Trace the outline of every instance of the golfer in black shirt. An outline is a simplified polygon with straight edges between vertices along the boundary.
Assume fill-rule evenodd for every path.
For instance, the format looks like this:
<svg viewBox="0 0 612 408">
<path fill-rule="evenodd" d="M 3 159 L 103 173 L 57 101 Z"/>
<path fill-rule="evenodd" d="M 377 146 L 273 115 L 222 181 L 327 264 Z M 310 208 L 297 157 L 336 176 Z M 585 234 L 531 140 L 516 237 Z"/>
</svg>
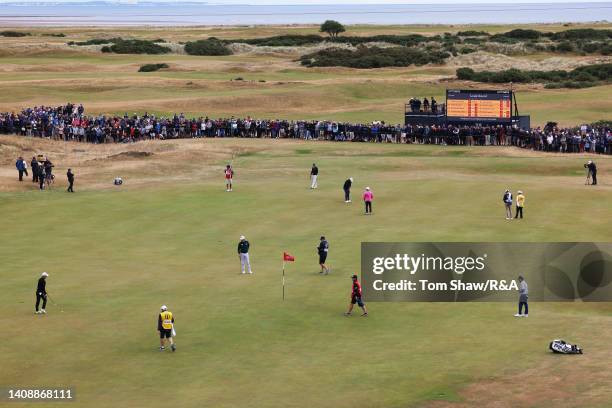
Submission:
<svg viewBox="0 0 612 408">
<path fill-rule="evenodd" d="M 327 240 L 326 240 L 324 236 L 321 236 L 319 246 L 318 245 L 317 250 L 319 257 L 319 264 L 321 268 L 320 274 L 321 274 L 325 273 L 326 275 L 329 273 L 329 269 L 325 264 L 328 253 L 329 248 L 329 244 Z"/>
<path fill-rule="evenodd" d="M 345 203 L 351 203 L 350 194 L 350 190 L 352 185 L 353 179 L 352 177 L 345 181 L 343 187 L 345 198 Z"/>
<path fill-rule="evenodd" d="M 590 160 L 589 160 L 585 166 L 586 167 L 588 168 L 588 171 L 592 181 L 590 185 L 597 185 L 597 168 L 594 162 Z"/>
<path fill-rule="evenodd" d="M 47 272 L 43 272 L 40 277 L 38 281 L 36 293 L 36 297 L 35 312 L 37 314 L 46 314 L 47 293 L 46 290 L 46 279 L 48 276 Z M 42 308 L 39 312 L 39 305 L 41 300 L 43 301 Z"/>
<path fill-rule="evenodd" d="M 317 181 L 319 170 L 315 163 L 313 163 L 311 170 L 310 176 L 311 182 L 311 189 L 316 189 L 318 186 Z"/>
<path fill-rule="evenodd" d="M 46 177 L 45 169 L 44 166 L 39 165 L 38 170 L 38 176 L 39 188 L 40 190 L 44 190 L 44 185 Z"/>
<path fill-rule="evenodd" d="M 39 173 L 38 169 L 39 165 L 38 160 L 37 162 L 36 157 L 32 157 L 31 163 L 32 178 L 32 182 L 37 183 L 38 181 L 38 177 Z"/>
<path fill-rule="evenodd" d="M 69 188 L 68 186 L 67 192 L 73 192 L 74 174 L 70 168 L 69 168 L 67 172 L 67 177 L 69 184 Z"/>
</svg>

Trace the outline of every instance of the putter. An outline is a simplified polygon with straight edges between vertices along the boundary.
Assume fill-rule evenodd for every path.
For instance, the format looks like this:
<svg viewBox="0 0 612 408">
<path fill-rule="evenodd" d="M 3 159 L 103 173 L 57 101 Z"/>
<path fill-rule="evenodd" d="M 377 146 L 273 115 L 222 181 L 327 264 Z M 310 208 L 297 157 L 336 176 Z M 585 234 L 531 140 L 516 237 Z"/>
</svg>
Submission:
<svg viewBox="0 0 612 408">
<path fill-rule="evenodd" d="M 48 293 L 47 296 L 47 297 L 54 306 L 55 307 L 59 308 L 62 313 L 64 312 L 63 307 L 61 306 L 52 299 Z"/>
</svg>

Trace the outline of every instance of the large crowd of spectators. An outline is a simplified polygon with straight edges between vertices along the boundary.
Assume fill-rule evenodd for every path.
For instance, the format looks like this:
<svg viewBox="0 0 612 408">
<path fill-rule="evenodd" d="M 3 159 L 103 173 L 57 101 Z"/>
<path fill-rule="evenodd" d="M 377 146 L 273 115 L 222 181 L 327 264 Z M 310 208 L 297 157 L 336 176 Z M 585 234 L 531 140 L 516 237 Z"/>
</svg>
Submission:
<svg viewBox="0 0 612 408">
<path fill-rule="evenodd" d="M 184 138 L 221 137 L 268 138 L 293 138 L 340 141 L 453 145 L 508 145 L 543 151 L 575 153 L 584 152 L 612 154 L 612 128 L 605 126 L 583 126 L 575 128 L 560 128 L 553 126 L 524 130 L 514 126 L 491 125 L 487 126 L 476 126 L 434 125 L 430 126 L 391 124 L 376 122 L 366 124 L 310 120 L 274 120 L 232 117 L 215 119 L 207 117 L 189 118 L 182 114 L 176 114 L 171 117 L 158 117 L 151 114 L 114 116 L 86 114 L 83 105 L 69 104 L 63 106 L 51 107 L 40 106 L 26 109 L 18 113 L 0 113 L 0 133 L 91 143 L 128 143 L 142 140 Z"/>
</svg>

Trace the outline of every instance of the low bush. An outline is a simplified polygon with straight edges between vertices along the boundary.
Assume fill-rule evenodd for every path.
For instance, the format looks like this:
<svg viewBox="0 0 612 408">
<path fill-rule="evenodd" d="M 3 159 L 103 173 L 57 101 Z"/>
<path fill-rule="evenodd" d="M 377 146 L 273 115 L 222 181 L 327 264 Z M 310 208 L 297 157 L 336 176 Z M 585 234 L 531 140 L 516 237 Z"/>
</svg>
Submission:
<svg viewBox="0 0 612 408">
<path fill-rule="evenodd" d="M 273 47 L 280 46 L 300 46 L 316 44 L 320 43 L 328 39 L 328 38 L 313 34 L 314 35 L 282 35 L 270 37 L 232 40 L 233 43 L 244 43 L 256 46 L 269 46 Z"/>
<path fill-rule="evenodd" d="M 468 37 L 472 37 L 489 36 L 490 34 L 484 31 L 466 30 L 468 31 L 461 31 L 457 32 L 456 36 Z"/>
<path fill-rule="evenodd" d="M 167 47 L 156 44 L 154 42 L 146 40 L 120 40 L 109 46 L 103 47 L 102 52 L 110 52 L 120 54 L 163 54 L 168 53 L 172 50 L 168 47 Z"/>
<path fill-rule="evenodd" d="M 322 50 L 309 54 L 305 55 L 300 58 L 301 64 L 310 67 L 317 67 L 340 66 L 364 69 L 397 66 L 422 65 L 430 63 L 441 63 L 450 56 L 447 52 L 439 51 L 435 51 L 425 52 L 414 48 L 402 47 L 391 47 L 387 48 L 371 47 L 358 47 L 357 50 L 352 50 L 333 48 Z"/>
<path fill-rule="evenodd" d="M 485 39 L 474 37 L 468 37 L 463 40 L 464 43 L 469 44 L 479 45 L 484 43 L 485 41 Z"/>
<path fill-rule="evenodd" d="M 551 39 L 556 41 L 561 40 L 601 40 L 612 39 L 612 30 L 606 29 L 598 30 L 596 29 L 587 28 L 583 29 L 572 29 L 559 32 L 555 33 L 551 35 Z"/>
<path fill-rule="evenodd" d="M 1 31 L 0 34 L 0 36 L 9 37 L 21 37 L 30 36 L 31 34 L 26 32 L 10 31 Z"/>
<path fill-rule="evenodd" d="M 515 29 L 510 31 L 503 33 L 493 35 L 492 38 L 498 38 L 502 37 L 516 39 L 524 40 L 533 39 L 537 39 L 541 37 L 546 35 L 546 34 L 536 30 L 528 29 Z"/>
<path fill-rule="evenodd" d="M 124 41 L 120 38 L 115 38 L 105 39 L 96 38 L 88 40 L 78 42 L 72 41 L 68 42 L 68 45 L 81 46 L 100 45 L 111 44 L 115 43 L 119 41 Z"/>
<path fill-rule="evenodd" d="M 224 55 L 231 55 L 232 53 L 230 49 L 220 40 L 213 37 L 208 39 L 189 42 L 185 43 L 185 53 L 192 55 L 215 56 Z"/>
<path fill-rule="evenodd" d="M 169 68 L 169 66 L 165 63 L 158 63 L 156 64 L 147 64 L 143 65 L 139 68 L 138 72 L 152 72 L 157 71 L 161 69 Z"/>
<path fill-rule="evenodd" d="M 612 78 L 612 64 L 596 64 L 587 66 L 579 67 L 571 71 L 563 71 L 559 70 L 551 71 L 522 71 L 515 68 L 497 72 L 487 71 L 477 72 L 470 68 L 461 68 L 457 69 L 456 74 L 458 79 L 478 82 L 491 83 L 507 83 L 511 82 L 522 83 L 537 82 L 542 83 L 546 83 L 545 87 L 550 89 L 555 88 L 585 88 L 611 82 Z"/>
<path fill-rule="evenodd" d="M 463 47 L 459 52 L 459 53 L 464 54 L 468 54 L 476 52 L 476 49 L 467 47 Z"/>
<path fill-rule="evenodd" d="M 301 46 L 318 44 L 326 41 L 335 43 L 348 44 L 355 46 L 375 42 L 383 42 L 396 45 L 408 46 L 412 46 L 429 41 L 441 41 L 440 36 L 428 37 L 418 34 L 410 34 L 408 35 L 387 35 L 365 36 L 353 36 L 325 37 L 318 35 L 283 35 L 270 37 L 249 39 L 241 39 L 225 41 L 227 43 L 244 43 L 257 46 L 269 46 L 273 47 L 280 46 Z"/>
</svg>

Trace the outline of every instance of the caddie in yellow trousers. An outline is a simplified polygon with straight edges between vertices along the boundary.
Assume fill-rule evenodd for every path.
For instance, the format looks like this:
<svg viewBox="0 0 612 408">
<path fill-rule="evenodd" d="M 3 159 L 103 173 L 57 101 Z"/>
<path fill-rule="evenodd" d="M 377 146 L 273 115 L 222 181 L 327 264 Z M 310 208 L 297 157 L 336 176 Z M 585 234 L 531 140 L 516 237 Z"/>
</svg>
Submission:
<svg viewBox="0 0 612 408">
<path fill-rule="evenodd" d="M 525 202 L 525 196 L 522 191 L 519 190 L 516 199 L 516 212 L 515 219 L 518 219 L 520 215 L 520 219 L 524 218 L 523 217 L 523 210 Z"/>
<path fill-rule="evenodd" d="M 165 349 L 166 340 L 169 341 L 172 352 L 176 351 L 176 346 L 173 339 L 174 335 L 174 318 L 172 313 L 168 310 L 166 305 L 162 305 L 160 311 L 158 322 L 158 330 L 160 334 L 160 351 L 164 351 Z"/>
</svg>

